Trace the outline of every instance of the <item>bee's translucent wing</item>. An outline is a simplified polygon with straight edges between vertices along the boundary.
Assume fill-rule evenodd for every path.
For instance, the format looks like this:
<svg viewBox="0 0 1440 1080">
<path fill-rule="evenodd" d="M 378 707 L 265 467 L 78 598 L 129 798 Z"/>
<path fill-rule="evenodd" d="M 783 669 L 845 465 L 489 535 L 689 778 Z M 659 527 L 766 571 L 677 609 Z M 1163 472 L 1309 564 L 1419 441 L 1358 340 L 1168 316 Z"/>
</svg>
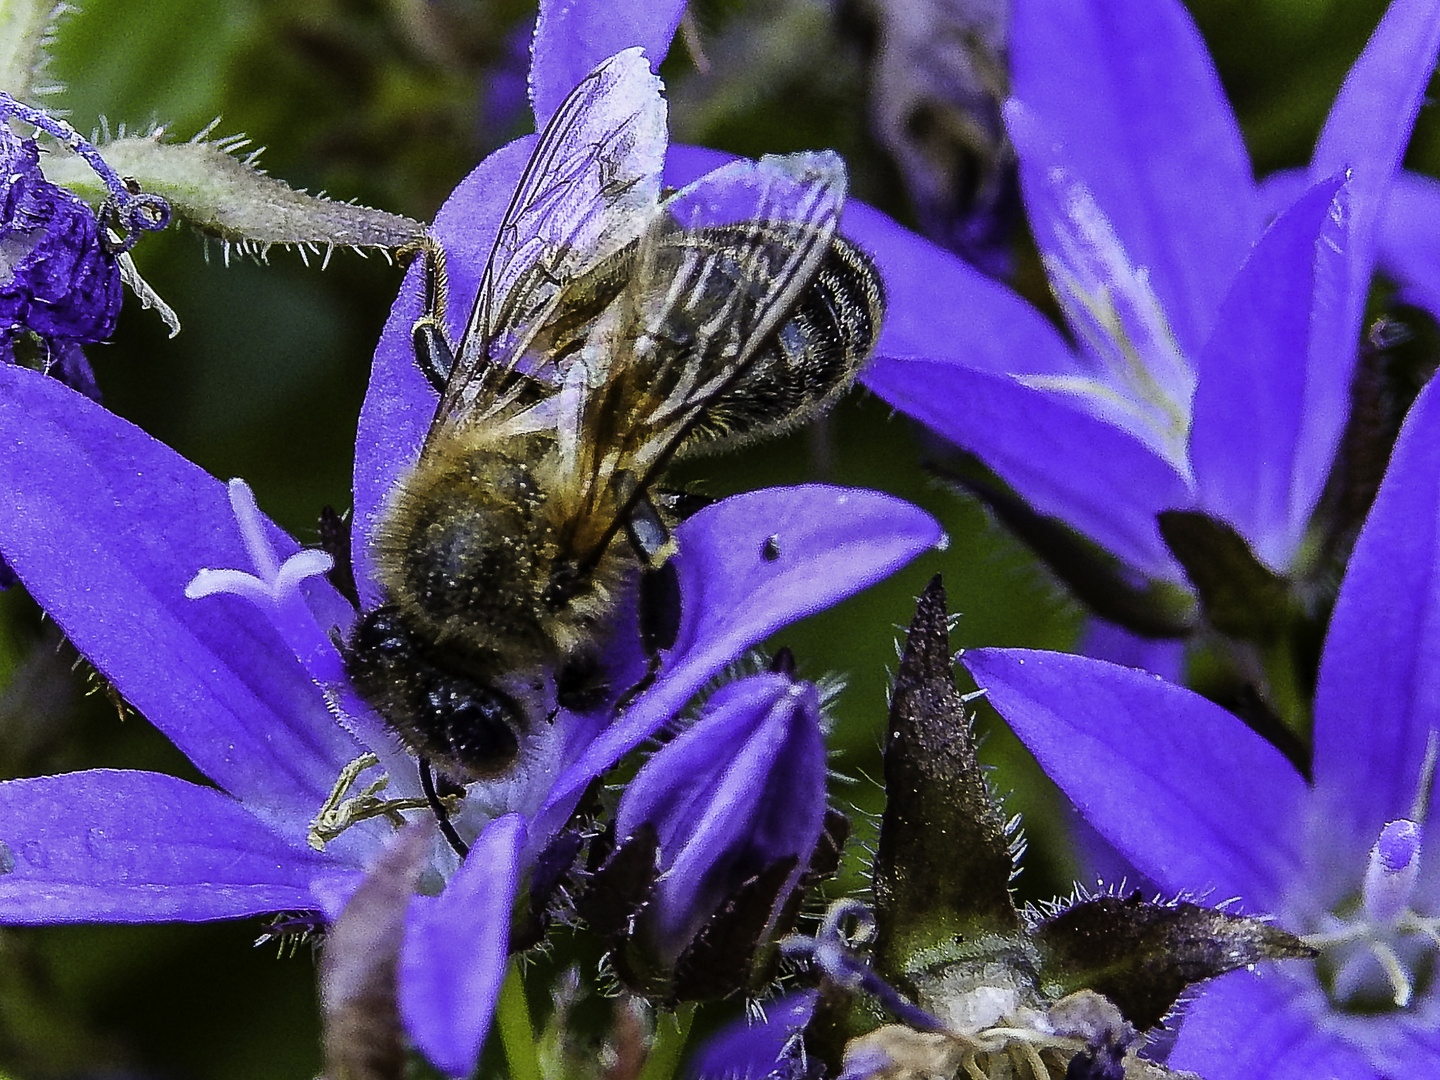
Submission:
<svg viewBox="0 0 1440 1080">
<path fill-rule="evenodd" d="M 641 241 L 628 302 L 618 305 L 620 317 L 630 321 L 618 333 L 634 342 L 633 350 L 612 351 L 613 362 L 654 369 L 636 425 L 646 442 L 635 454 L 635 467 L 645 471 L 667 459 L 698 413 L 745 376 L 759 349 L 780 326 L 810 283 L 833 244 L 846 189 L 845 163 L 833 151 L 766 157 L 757 162 L 736 161 L 711 173 L 669 199 Z"/>
<path fill-rule="evenodd" d="M 490 406 L 521 362 L 532 340 L 556 309 L 563 285 L 637 240 L 656 213 L 666 141 L 666 107 L 659 78 L 652 74 L 640 48 L 620 52 L 598 65 L 565 100 L 545 128 L 505 214 L 441 398 L 431 433 Z"/>
<path fill-rule="evenodd" d="M 621 295 L 595 320 L 583 349 L 567 366 L 564 391 L 534 410 L 556 431 L 559 447 L 594 499 L 618 483 L 642 494 L 675 452 L 702 411 L 746 375 L 759 350 L 786 319 L 832 247 L 846 188 L 845 166 L 837 154 L 827 152 L 731 162 L 670 197 L 639 240 L 630 277 Z"/>
</svg>

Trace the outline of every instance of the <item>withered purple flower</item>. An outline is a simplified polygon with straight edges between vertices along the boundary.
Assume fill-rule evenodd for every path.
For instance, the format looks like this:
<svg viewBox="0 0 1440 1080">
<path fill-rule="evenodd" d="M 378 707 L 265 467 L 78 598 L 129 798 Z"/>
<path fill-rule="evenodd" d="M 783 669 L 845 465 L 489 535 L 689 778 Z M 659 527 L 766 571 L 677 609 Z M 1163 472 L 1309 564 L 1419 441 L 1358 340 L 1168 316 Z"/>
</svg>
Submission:
<svg viewBox="0 0 1440 1080">
<path fill-rule="evenodd" d="M 87 143 L 66 126 L 0 92 L 0 117 L 13 117 L 57 135 L 94 165 L 112 190 L 111 200 L 99 215 L 82 198 L 46 179 L 40 168 L 40 151 L 34 139 L 17 136 L 6 123 L 0 123 L 0 363 L 22 363 L 55 373 L 68 384 L 95 398 L 95 381 L 80 346 L 106 340 L 113 330 L 121 302 L 120 256 L 143 230 L 163 228 L 170 214 L 164 201 L 130 191 Z M 109 232 L 113 224 L 121 234 Z"/>
</svg>

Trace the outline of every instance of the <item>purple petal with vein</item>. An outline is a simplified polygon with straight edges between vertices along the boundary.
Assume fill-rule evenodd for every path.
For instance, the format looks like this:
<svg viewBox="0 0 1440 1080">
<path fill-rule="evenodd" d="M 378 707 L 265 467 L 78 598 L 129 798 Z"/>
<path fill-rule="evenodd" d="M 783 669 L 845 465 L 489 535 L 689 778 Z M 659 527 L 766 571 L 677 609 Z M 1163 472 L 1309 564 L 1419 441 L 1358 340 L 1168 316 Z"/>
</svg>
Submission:
<svg viewBox="0 0 1440 1080">
<path fill-rule="evenodd" d="M 1014 7 L 1010 41 L 1014 97 L 1036 112 L 1048 129 L 1063 134 L 1072 168 L 1096 198 L 1135 263 L 1147 269 L 1183 349 L 1192 356 L 1209 335 L 1223 292 L 1258 232 L 1260 220 L 1248 154 L 1202 39 L 1184 7 L 1170 0 L 1019 0 Z"/>
<path fill-rule="evenodd" d="M 1344 198 L 1339 177 L 1317 183 L 1267 230 L 1236 277 L 1223 304 L 1216 330 L 1200 355 L 1189 450 L 1201 508 L 1234 525 L 1260 558 L 1280 573 L 1289 568 L 1312 508 L 1306 507 L 1298 523 L 1292 516 L 1290 480 L 1297 452 L 1306 374 L 1303 363 L 1312 330 L 1317 281 L 1335 276 L 1345 259 Z"/>
<path fill-rule="evenodd" d="M 162 774 L 116 770 L 95 770 L 0 782 L 0 923 L 204 921 L 316 906 L 308 886 L 325 861 L 305 847 L 289 844 L 225 793 Z"/>
<path fill-rule="evenodd" d="M 1417 400 L 1404 425 L 1374 505 L 1354 549 L 1331 619 L 1316 693 L 1314 771 L 1318 789 L 1336 794 L 1355 837 L 1368 845 L 1386 821 L 1409 814 L 1429 729 L 1440 724 L 1440 563 L 1440 390 L 1432 381 Z"/>
<path fill-rule="evenodd" d="M 507 965 L 510 914 L 518 886 L 518 857 L 526 833 L 523 818 L 512 813 L 490 823 L 440 897 L 418 897 L 413 901 L 399 964 L 400 1010 L 407 1029 L 430 1060 L 454 1078 L 469 1076 L 475 1069 Z"/>
</svg>

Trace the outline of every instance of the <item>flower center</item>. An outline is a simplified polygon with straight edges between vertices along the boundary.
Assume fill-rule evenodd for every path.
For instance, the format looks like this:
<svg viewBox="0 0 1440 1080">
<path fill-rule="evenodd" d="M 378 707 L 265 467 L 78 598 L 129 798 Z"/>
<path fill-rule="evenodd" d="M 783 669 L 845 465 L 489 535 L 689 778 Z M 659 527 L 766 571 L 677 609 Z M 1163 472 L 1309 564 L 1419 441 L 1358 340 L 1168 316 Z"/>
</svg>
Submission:
<svg viewBox="0 0 1440 1080">
<path fill-rule="evenodd" d="M 1323 987 L 1337 1009 L 1351 1013 L 1371 1014 L 1407 1008 L 1415 997 L 1428 991 L 1435 982 L 1440 951 L 1440 915 L 1417 909 L 1423 839 L 1423 822 L 1433 783 L 1439 739 L 1431 730 L 1411 816 L 1386 822 L 1371 848 L 1361 889 L 1322 921 L 1321 929 L 1304 939 L 1323 953 L 1317 965 Z"/>
<path fill-rule="evenodd" d="M 1072 396 L 1096 417 L 1128 431 L 1173 464 L 1182 476 L 1190 476 L 1187 448 L 1196 378 L 1172 331 L 1144 268 L 1134 265 L 1116 233 L 1084 184 L 1058 169 L 1051 181 L 1063 189 L 1064 221 L 1057 228 L 1058 247 L 1044 258 L 1053 294 L 1097 363 L 1091 374 L 1025 376 L 1021 381 L 1034 387 Z"/>
<path fill-rule="evenodd" d="M 1362 891 L 1327 918 L 1324 929 L 1304 939 L 1323 952 L 1318 967 L 1324 989 L 1338 1010 L 1360 1013 L 1374 1013 L 1406 1008 L 1416 995 L 1428 991 L 1436 976 L 1436 954 L 1440 944 L 1440 917 L 1419 912 L 1412 906 L 1421 852 L 1421 827 L 1409 818 L 1387 822 L 1371 850 Z"/>
</svg>

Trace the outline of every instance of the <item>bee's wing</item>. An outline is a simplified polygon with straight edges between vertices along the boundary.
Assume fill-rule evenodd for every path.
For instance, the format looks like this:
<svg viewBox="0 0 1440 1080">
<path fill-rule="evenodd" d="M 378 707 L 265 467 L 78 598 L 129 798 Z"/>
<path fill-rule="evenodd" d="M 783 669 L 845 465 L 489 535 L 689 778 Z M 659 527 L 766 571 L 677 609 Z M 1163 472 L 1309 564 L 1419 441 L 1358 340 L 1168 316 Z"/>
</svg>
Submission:
<svg viewBox="0 0 1440 1080">
<path fill-rule="evenodd" d="M 430 432 L 487 409 L 537 333 L 554 311 L 564 284 L 636 240 L 656 213 L 666 141 L 666 107 L 661 84 L 638 47 L 615 54 L 595 68 L 562 103 L 542 133 L 503 218 Z"/>
<path fill-rule="evenodd" d="M 761 347 L 790 313 L 803 290 L 809 286 L 832 245 L 846 191 L 846 171 L 841 157 L 829 151 L 764 157 L 759 162 L 733 161 L 671 197 L 641 240 L 630 303 L 623 307 L 632 324 L 621 329 L 622 339 L 635 341 L 633 352 L 613 350 L 614 362 L 646 369 L 645 349 L 666 357 L 646 385 L 657 391 L 643 405 L 636 427 L 644 443 L 635 453 L 634 466 L 642 475 L 654 472 L 668 460 L 700 412 L 747 373 Z M 712 247 L 687 241 L 697 229 L 721 228 L 725 243 Z"/>
<path fill-rule="evenodd" d="M 766 341 L 788 315 L 832 246 L 846 189 L 846 168 L 837 154 L 822 152 L 731 162 L 670 197 L 640 238 L 633 273 L 620 297 L 596 320 L 583 350 L 566 371 L 563 390 L 538 409 L 555 428 L 559 447 L 576 476 L 583 477 L 592 504 L 617 484 L 633 492 L 600 542 L 603 546 L 674 453 L 703 409 L 742 378 Z M 723 243 L 695 242 L 709 235 L 723 235 Z"/>
</svg>

